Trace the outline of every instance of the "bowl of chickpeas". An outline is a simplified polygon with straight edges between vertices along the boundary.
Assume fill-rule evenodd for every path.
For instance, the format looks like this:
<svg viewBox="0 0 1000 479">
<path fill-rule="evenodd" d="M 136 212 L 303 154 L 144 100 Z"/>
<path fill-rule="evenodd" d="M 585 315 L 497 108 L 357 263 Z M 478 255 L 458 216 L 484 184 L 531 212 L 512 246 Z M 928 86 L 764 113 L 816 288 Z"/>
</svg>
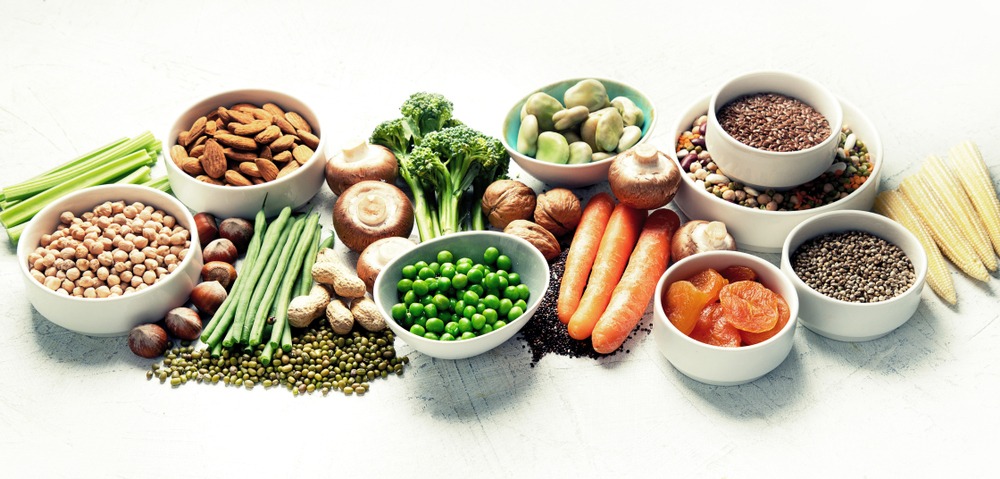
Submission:
<svg viewBox="0 0 1000 479">
<path fill-rule="evenodd" d="M 69 330 L 92 336 L 117 336 L 126 334 L 136 325 L 161 320 L 170 309 L 187 303 L 190 292 L 198 281 L 203 262 L 194 220 L 188 209 L 174 197 L 152 188 L 134 185 L 104 185 L 85 189 L 66 195 L 40 211 L 25 228 L 18 244 L 17 255 L 25 285 L 25 293 L 35 310 L 48 320 Z"/>
</svg>

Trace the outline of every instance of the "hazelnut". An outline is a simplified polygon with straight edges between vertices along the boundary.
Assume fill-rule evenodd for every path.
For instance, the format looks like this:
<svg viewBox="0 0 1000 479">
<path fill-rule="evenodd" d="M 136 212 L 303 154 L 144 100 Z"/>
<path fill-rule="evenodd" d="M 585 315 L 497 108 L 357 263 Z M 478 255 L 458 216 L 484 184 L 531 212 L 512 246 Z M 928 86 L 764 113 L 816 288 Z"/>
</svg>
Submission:
<svg viewBox="0 0 1000 479">
<path fill-rule="evenodd" d="M 190 308 L 184 307 L 178 307 L 169 311 L 165 317 L 165 325 L 167 330 L 170 334 L 178 339 L 192 341 L 197 339 L 201 333 L 202 329 L 202 320 L 196 311 Z"/>
<path fill-rule="evenodd" d="M 548 230 L 556 236 L 562 236 L 575 230 L 581 218 L 582 212 L 580 201 L 570 190 L 563 188 L 555 188 L 538 196 L 534 213 L 534 219 L 536 223 Z"/>
<path fill-rule="evenodd" d="M 216 261 L 220 261 L 232 264 L 238 259 L 238 251 L 233 242 L 225 238 L 217 238 L 204 247 L 203 252 L 203 258 L 206 263 Z"/>
<path fill-rule="evenodd" d="M 153 359 L 160 356 L 165 352 L 169 345 L 169 340 L 166 332 L 161 326 L 151 323 L 135 326 L 128 335 L 128 344 L 131 351 L 141 357 Z"/>
<path fill-rule="evenodd" d="M 539 225 L 530 221 L 518 219 L 511 222 L 503 229 L 504 233 L 514 235 L 526 240 L 538 249 L 546 260 L 550 261 L 558 256 L 561 252 L 561 248 L 558 241 L 554 235 L 546 229 Z"/>
<path fill-rule="evenodd" d="M 522 182 L 514 180 L 499 180 L 490 184 L 484 193 L 482 199 L 482 208 L 492 226 L 501 229 L 506 228 L 508 224 L 515 220 L 528 220 L 532 218 L 536 205 L 536 197 L 534 191 Z"/>
<path fill-rule="evenodd" d="M 254 233 L 254 227 L 252 223 L 242 218 L 228 218 L 219 223 L 219 237 L 230 240 L 236 247 L 238 252 L 245 253 Z"/>
<path fill-rule="evenodd" d="M 191 303 L 201 312 L 207 315 L 213 315 L 225 300 L 227 296 L 227 292 L 223 286 L 217 281 L 210 281 L 200 283 L 192 289 L 190 296 Z"/>
<path fill-rule="evenodd" d="M 216 222 L 216 218 L 210 213 L 202 212 L 194 215 L 194 221 L 195 228 L 198 233 L 201 247 L 204 247 L 217 238 L 219 231 Z"/>
<path fill-rule="evenodd" d="M 201 277 L 203 282 L 218 281 L 228 291 L 237 277 L 237 272 L 234 266 L 229 263 L 221 261 L 214 261 L 204 264 L 201 273 Z"/>
</svg>

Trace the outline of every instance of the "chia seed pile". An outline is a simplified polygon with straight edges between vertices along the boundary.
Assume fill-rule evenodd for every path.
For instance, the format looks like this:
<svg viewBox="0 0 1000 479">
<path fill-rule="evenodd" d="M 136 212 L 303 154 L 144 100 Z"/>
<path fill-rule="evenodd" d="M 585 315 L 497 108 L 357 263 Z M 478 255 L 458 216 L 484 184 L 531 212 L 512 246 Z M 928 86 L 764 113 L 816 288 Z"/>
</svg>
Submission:
<svg viewBox="0 0 1000 479">
<path fill-rule="evenodd" d="M 366 331 L 357 326 L 349 335 L 335 335 L 326 320 L 321 318 L 307 328 L 293 330 L 293 349 L 289 352 L 277 352 L 268 366 L 261 365 L 258 360 L 263 344 L 252 352 L 233 352 L 225 348 L 219 358 L 212 358 L 208 350 L 183 344 L 166 352 L 162 364 L 154 363 L 146 374 L 147 379 L 157 378 L 162 382 L 177 387 L 188 382 L 218 383 L 251 389 L 258 385 L 266 388 L 283 386 L 295 395 L 320 391 L 324 396 L 336 389 L 347 395 L 363 394 L 370 389 L 370 380 L 387 377 L 391 374 L 401 375 L 408 360 L 407 356 L 398 357 L 393 346 L 394 336 L 390 330 L 375 333 Z"/>
<path fill-rule="evenodd" d="M 775 93 L 758 93 L 737 98 L 724 105 L 717 114 L 721 127 L 738 141 L 749 146 L 767 151 L 780 152 L 788 152 L 804 150 L 819 145 L 831 135 L 829 122 L 824 116 L 809 105 L 798 99 Z"/>
<path fill-rule="evenodd" d="M 871 303 L 889 300 L 903 293 L 913 285 L 916 277 L 912 262 L 898 246 L 869 233 L 858 231 L 826 234 L 803 243 L 792 255 L 791 262 L 794 272 L 810 287 L 823 295 L 843 301 L 861 303 Z"/>
<path fill-rule="evenodd" d="M 761 191 L 731 180 L 717 167 L 705 145 L 704 137 L 706 129 L 707 115 L 703 115 L 695 120 L 691 128 L 679 136 L 676 147 L 677 157 L 680 161 L 682 169 L 694 183 L 720 199 L 746 207 L 771 211 L 791 211 L 812 209 L 830 204 L 847 197 L 866 182 L 874 166 L 866 145 L 853 132 L 848 126 L 844 125 L 840 134 L 837 157 L 828 170 L 815 179 L 796 187 L 781 191 L 770 189 Z"/>
<path fill-rule="evenodd" d="M 594 350 L 590 340 L 575 340 L 570 337 L 566 326 L 559 321 L 557 311 L 557 300 L 561 281 L 569 248 L 564 246 L 562 252 L 550 265 L 550 281 L 539 306 L 531 320 L 518 333 L 520 338 L 527 343 L 524 347 L 530 348 L 532 355 L 530 366 L 534 367 L 546 354 L 555 354 L 570 357 L 588 357 L 594 359 L 611 356 L 620 352 L 630 353 L 626 347 L 634 336 L 641 332 L 648 333 L 652 330 L 646 322 L 640 322 L 622 346 L 614 352 L 606 355 L 599 354 Z"/>
</svg>

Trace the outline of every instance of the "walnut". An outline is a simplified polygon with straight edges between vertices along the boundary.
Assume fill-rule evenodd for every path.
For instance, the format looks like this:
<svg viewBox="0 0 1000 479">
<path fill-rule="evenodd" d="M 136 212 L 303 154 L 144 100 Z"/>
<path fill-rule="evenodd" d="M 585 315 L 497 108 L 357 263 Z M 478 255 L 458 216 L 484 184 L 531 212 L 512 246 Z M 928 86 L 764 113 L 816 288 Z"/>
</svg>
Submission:
<svg viewBox="0 0 1000 479">
<path fill-rule="evenodd" d="M 526 240 L 538 249 L 546 260 L 550 261 L 558 256 L 561 252 L 561 248 L 557 239 L 551 232 L 536 223 L 526 220 L 519 219 L 510 222 L 504 230 L 504 233 L 514 235 Z"/>
<path fill-rule="evenodd" d="M 534 191 L 524 183 L 514 180 L 498 180 L 489 185 L 482 198 L 482 208 L 492 226 L 501 229 L 505 228 L 511 221 L 519 219 L 526 220 L 531 219 L 536 206 L 536 197 Z"/>
<path fill-rule="evenodd" d="M 563 188 L 555 188 L 538 196 L 534 213 L 534 221 L 541 226 L 548 230 L 556 236 L 562 236 L 574 230 L 579 223 L 582 213 L 580 201 L 570 190 Z"/>
</svg>

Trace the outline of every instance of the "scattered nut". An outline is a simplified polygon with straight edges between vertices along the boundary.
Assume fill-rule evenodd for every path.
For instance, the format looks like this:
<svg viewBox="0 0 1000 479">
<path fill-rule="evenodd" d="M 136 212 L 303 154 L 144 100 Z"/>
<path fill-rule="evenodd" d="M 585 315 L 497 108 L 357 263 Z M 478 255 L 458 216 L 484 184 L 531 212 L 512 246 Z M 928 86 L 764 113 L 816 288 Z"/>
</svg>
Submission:
<svg viewBox="0 0 1000 479">
<path fill-rule="evenodd" d="M 536 197 L 534 191 L 522 182 L 514 180 L 498 180 L 489 185 L 483 195 L 482 202 L 482 208 L 492 226 L 503 229 L 511 222 L 518 219 L 525 220 L 532 218 L 536 205 Z"/>
<path fill-rule="evenodd" d="M 510 222 L 504 230 L 504 233 L 514 235 L 526 240 L 537 248 L 542 254 L 545 259 L 550 261 L 560 254 L 561 248 L 558 241 L 554 235 L 546 229 L 539 225 L 530 221 L 518 219 Z"/>
<path fill-rule="evenodd" d="M 207 315 L 213 315 L 225 300 L 228 294 L 224 287 L 217 281 L 201 282 L 192 289 L 190 296 L 191 303 L 201 312 Z"/>
<path fill-rule="evenodd" d="M 192 341 L 197 339 L 201 333 L 202 329 L 202 320 L 196 311 L 190 308 L 184 307 L 178 307 L 169 311 L 165 317 L 164 322 L 167 330 L 170 334 L 178 339 Z"/>
<path fill-rule="evenodd" d="M 166 350 L 170 343 L 166 331 L 160 326 L 152 323 L 148 323 L 137 326 L 131 330 L 128 336 L 128 344 L 131 351 L 138 356 L 151 359 L 161 356 Z"/>
<path fill-rule="evenodd" d="M 548 230 L 556 236 L 562 236 L 575 230 L 581 218 L 582 212 L 581 204 L 577 196 L 567 189 L 563 188 L 555 188 L 538 196 L 534 213 L 534 219 L 536 223 Z"/>
</svg>

